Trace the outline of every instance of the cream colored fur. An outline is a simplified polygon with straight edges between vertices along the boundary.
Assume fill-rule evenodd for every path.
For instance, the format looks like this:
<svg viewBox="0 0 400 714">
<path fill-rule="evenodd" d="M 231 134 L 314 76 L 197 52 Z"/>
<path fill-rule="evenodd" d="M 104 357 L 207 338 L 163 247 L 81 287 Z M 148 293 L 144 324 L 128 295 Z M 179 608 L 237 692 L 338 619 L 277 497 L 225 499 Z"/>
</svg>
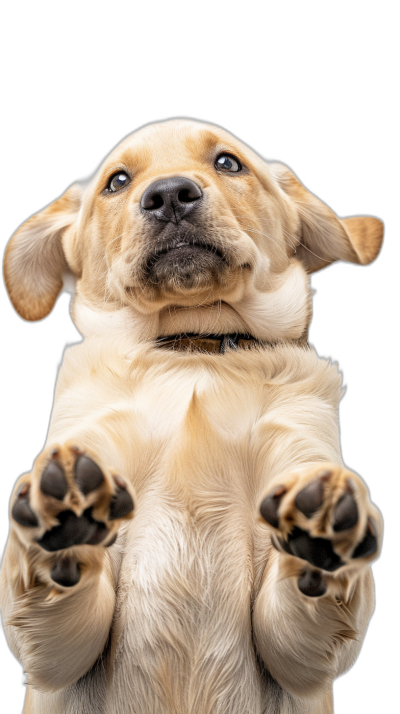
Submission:
<svg viewBox="0 0 400 714">
<path fill-rule="evenodd" d="M 273 548 L 269 526 L 259 518 L 259 503 L 280 474 L 288 474 L 296 483 L 316 465 L 328 462 L 342 469 L 337 418 L 342 383 L 336 367 L 318 358 L 313 348 L 295 343 L 305 334 L 311 316 L 307 270 L 316 269 L 295 252 L 322 248 L 324 264 L 339 257 L 360 262 L 348 230 L 325 205 L 318 201 L 319 216 L 305 243 L 295 201 L 284 185 L 289 170 L 270 168 L 246 147 L 217 128 L 189 122 L 172 122 L 147 128 L 125 140 L 107 160 L 85 191 L 74 188 L 68 227 L 62 234 L 57 208 L 46 209 L 46 231 L 54 209 L 56 220 L 50 251 L 54 262 L 46 263 L 46 245 L 42 246 L 37 294 L 32 275 L 26 284 L 27 228 L 20 229 L 8 248 L 5 270 L 9 292 L 19 312 L 33 320 L 51 310 L 65 267 L 78 278 L 72 315 L 85 340 L 66 351 L 59 375 L 46 448 L 76 440 L 112 472 L 129 481 L 135 499 L 135 517 L 120 526 L 117 542 L 110 548 L 83 545 L 72 549 L 86 565 L 84 578 L 70 589 L 53 588 L 40 553 L 22 527 L 12 523 L 1 574 L 1 604 L 9 644 L 27 672 L 28 690 L 24 714 L 291 714 L 329 714 L 332 710 L 332 681 L 355 661 L 373 608 L 373 586 L 368 557 L 328 575 L 328 593 L 318 598 L 305 597 L 296 586 L 300 560 Z M 156 296 L 151 285 L 140 285 L 138 266 L 146 244 L 146 231 L 132 207 L 152 180 L 168 174 L 195 177 L 210 197 L 208 220 L 220 245 L 234 245 L 230 280 Z M 273 348 L 231 351 L 223 355 L 171 352 L 153 346 L 155 336 L 184 332 L 249 332 L 258 338 L 279 343 Z M 251 178 L 230 177 L 219 183 L 203 158 L 211 145 L 239 156 L 249 169 Z M 104 178 L 129 163 L 135 157 L 138 184 L 132 183 L 132 199 L 99 198 Z M 355 475 L 362 530 L 370 513 L 381 531 L 380 518 L 359 478 Z M 364 218 L 370 260 L 379 250 L 381 233 L 370 251 L 377 220 Z M 329 255 L 329 231 L 335 232 L 334 244 L 340 246 Z M 319 220 L 327 221 L 323 241 L 319 243 Z M 40 457 L 29 479 L 38 480 Z M 30 221 L 33 234 L 41 214 Z M 290 186 L 301 186 L 291 173 Z"/>
</svg>

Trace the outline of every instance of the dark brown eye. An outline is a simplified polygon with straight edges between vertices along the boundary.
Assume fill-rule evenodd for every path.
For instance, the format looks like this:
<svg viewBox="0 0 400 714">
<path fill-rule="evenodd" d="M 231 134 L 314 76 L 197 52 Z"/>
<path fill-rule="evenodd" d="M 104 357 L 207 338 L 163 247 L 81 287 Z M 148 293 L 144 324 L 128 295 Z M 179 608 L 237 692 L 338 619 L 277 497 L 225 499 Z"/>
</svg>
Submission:
<svg viewBox="0 0 400 714">
<path fill-rule="evenodd" d="M 242 167 L 238 159 L 237 159 L 231 155 L 227 154 L 221 154 L 217 159 L 215 163 L 215 167 L 219 170 L 226 172 L 230 172 L 235 173 L 241 171 Z"/>
<path fill-rule="evenodd" d="M 110 192 L 115 192 L 126 186 L 130 182 L 130 178 L 126 173 L 122 172 L 118 172 L 111 178 L 107 186 L 107 190 Z"/>
</svg>

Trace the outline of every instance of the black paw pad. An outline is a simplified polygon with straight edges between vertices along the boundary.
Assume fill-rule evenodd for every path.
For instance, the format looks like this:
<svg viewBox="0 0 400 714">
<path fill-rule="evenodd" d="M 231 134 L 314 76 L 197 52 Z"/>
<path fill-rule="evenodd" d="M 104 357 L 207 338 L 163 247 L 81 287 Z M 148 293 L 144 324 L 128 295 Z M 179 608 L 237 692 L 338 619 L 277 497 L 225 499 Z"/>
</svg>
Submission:
<svg viewBox="0 0 400 714">
<path fill-rule="evenodd" d="M 92 517 L 92 509 L 89 508 L 79 517 L 69 510 L 61 512 L 57 517 L 59 521 L 60 525 L 54 527 L 45 533 L 41 539 L 37 541 L 39 545 L 47 551 L 52 552 L 77 545 L 86 544 L 97 544 L 101 540 L 100 536 L 105 528 L 104 524 L 97 521 Z"/>
<path fill-rule="evenodd" d="M 293 555 L 307 561 L 316 567 L 331 572 L 335 571 L 344 564 L 340 557 L 334 552 L 331 542 L 327 539 L 316 537 L 312 537 L 305 531 L 297 527 L 294 527 L 288 538 L 285 549 Z"/>
<path fill-rule="evenodd" d="M 345 493 L 338 502 L 333 513 L 333 528 L 336 533 L 353 527 L 358 523 L 358 509 L 356 501 L 353 495 L 349 493 Z"/>
<path fill-rule="evenodd" d="M 40 484 L 40 488 L 43 493 L 62 501 L 68 490 L 68 485 L 66 480 L 64 471 L 60 464 L 52 460 L 43 471 Z"/>
<path fill-rule="evenodd" d="M 25 527 L 35 527 L 39 525 L 39 523 L 36 515 L 31 508 L 28 500 L 29 486 L 28 484 L 23 484 L 20 488 L 17 497 L 17 499 L 12 509 L 12 517 L 16 522 Z"/>
<path fill-rule="evenodd" d="M 366 534 L 364 538 L 358 545 L 353 552 L 352 558 L 368 557 L 376 552 L 378 545 L 377 533 L 375 525 L 370 517 L 368 520 L 368 525 Z"/>
<path fill-rule="evenodd" d="M 109 511 L 109 516 L 110 520 L 122 518 L 129 514 L 134 509 L 134 504 L 131 496 L 127 490 L 124 480 L 117 475 L 114 479 L 116 486 L 116 491 L 112 498 Z"/>
<path fill-rule="evenodd" d="M 86 456 L 81 455 L 77 458 L 75 466 L 75 480 L 81 492 L 86 495 L 100 486 L 104 479 L 103 473 L 97 464 L 93 460 Z"/>
<path fill-rule="evenodd" d="M 295 506 L 308 518 L 310 517 L 322 506 L 324 494 L 324 487 L 321 480 L 317 479 L 309 484 L 298 493 L 295 500 Z"/>
<path fill-rule="evenodd" d="M 85 542 L 85 544 L 92 545 L 96 545 L 102 542 L 108 535 L 109 531 L 104 523 L 100 522 L 96 522 L 96 527 L 92 535 Z"/>
<path fill-rule="evenodd" d="M 59 559 L 51 571 L 50 576 L 54 582 L 65 587 L 71 587 L 75 585 L 79 582 L 81 573 L 79 564 L 73 558 L 66 556 L 66 557 Z"/>
<path fill-rule="evenodd" d="M 317 571 L 313 571 L 306 569 L 298 579 L 298 588 L 303 594 L 309 597 L 317 597 L 325 594 L 327 587 L 326 582 L 321 572 Z"/>
<path fill-rule="evenodd" d="M 260 513 L 263 519 L 268 523 L 277 529 L 279 526 L 279 521 L 278 510 L 283 496 L 286 492 L 286 488 L 282 486 L 278 486 L 273 493 L 269 494 L 262 502 L 260 506 Z"/>
</svg>

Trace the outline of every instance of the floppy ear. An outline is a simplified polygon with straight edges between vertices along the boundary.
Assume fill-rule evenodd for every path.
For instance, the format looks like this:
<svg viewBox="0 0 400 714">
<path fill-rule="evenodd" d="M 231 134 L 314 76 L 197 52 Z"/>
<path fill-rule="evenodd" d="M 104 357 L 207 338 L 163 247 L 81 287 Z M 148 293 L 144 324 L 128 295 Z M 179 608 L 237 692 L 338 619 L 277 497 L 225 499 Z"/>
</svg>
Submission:
<svg viewBox="0 0 400 714">
<path fill-rule="evenodd" d="M 272 164 L 271 168 L 273 175 L 282 189 L 292 200 L 295 205 L 300 221 L 300 227 L 299 244 L 296 249 L 296 254 L 302 261 L 309 273 L 323 268 L 335 260 L 343 260 L 365 265 L 373 261 L 379 253 L 383 238 L 383 224 L 379 219 L 368 216 L 352 217 L 343 219 L 339 219 L 331 209 L 306 189 L 286 166 L 279 164 Z"/>
<path fill-rule="evenodd" d="M 67 262 L 65 255 L 65 248 L 67 233 L 74 230 L 74 225 L 80 208 L 82 191 L 78 185 L 73 185 L 59 199 L 39 213 L 33 216 L 20 227 L 11 239 L 7 247 L 4 260 L 4 269 L 5 283 L 11 300 L 18 313 L 27 320 L 37 320 L 43 318 L 50 312 L 63 285 L 62 272 L 71 267 Z"/>
</svg>

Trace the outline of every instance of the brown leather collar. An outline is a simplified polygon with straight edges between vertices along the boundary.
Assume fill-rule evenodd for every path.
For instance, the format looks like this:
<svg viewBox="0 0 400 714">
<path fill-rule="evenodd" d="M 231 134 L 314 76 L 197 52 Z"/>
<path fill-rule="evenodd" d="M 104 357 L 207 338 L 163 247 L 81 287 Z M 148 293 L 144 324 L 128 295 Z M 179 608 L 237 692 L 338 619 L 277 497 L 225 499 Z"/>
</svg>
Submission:
<svg viewBox="0 0 400 714">
<path fill-rule="evenodd" d="M 272 346 L 272 343 L 264 342 L 255 338 L 250 335 L 236 334 L 214 335 L 204 335 L 189 333 L 184 333 L 170 336 L 161 337 L 156 340 L 156 346 L 164 349 L 193 352 L 197 351 L 209 353 L 215 353 L 224 354 L 227 349 L 237 350 L 238 349 L 251 349 L 258 346 L 259 347 Z"/>
</svg>

